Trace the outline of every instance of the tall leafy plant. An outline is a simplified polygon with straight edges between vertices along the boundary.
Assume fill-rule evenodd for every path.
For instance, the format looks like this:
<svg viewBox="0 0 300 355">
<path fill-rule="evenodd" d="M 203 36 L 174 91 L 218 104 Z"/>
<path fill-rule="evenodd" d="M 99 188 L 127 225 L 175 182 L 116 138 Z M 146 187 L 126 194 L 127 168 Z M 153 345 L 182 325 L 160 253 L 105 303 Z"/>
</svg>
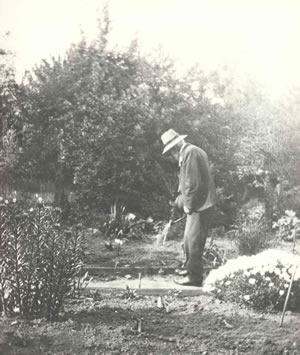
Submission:
<svg viewBox="0 0 300 355">
<path fill-rule="evenodd" d="M 61 223 L 61 213 L 60 209 L 44 206 L 40 200 L 36 205 L 14 198 L 1 199 L 0 206 L 1 223 L 0 233 L 0 308 L 3 313 L 18 313 L 25 317 L 46 316 L 50 321 L 57 317 L 63 305 L 65 298 L 72 290 L 75 277 L 79 275 L 82 266 L 83 246 L 80 231 L 76 228 L 67 231 Z"/>
</svg>

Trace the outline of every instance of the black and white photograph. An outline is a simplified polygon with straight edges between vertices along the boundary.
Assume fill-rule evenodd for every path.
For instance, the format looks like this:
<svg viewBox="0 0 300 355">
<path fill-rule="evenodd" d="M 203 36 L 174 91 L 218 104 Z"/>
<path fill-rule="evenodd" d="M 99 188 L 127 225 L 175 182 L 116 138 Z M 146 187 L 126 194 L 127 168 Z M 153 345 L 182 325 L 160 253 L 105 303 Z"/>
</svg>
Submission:
<svg viewBox="0 0 300 355">
<path fill-rule="evenodd" d="M 300 355 L 300 1 L 293 0 L 0 0 L 0 355 L 190 355 Z"/>
</svg>

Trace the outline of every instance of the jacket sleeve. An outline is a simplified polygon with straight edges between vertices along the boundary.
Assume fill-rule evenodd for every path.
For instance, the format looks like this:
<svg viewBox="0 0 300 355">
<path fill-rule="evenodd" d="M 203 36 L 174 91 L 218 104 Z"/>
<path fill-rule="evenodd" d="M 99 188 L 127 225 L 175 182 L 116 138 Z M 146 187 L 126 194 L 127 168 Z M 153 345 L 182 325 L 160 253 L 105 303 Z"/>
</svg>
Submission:
<svg viewBox="0 0 300 355">
<path fill-rule="evenodd" d="M 183 184 L 182 188 L 184 189 L 183 197 L 184 195 L 184 206 L 193 211 L 197 210 L 199 208 L 203 205 L 206 200 L 208 192 L 208 183 L 205 172 L 206 172 L 206 168 L 203 160 L 196 151 L 191 150 L 187 154 L 184 160 L 182 165 L 183 173 Z"/>
</svg>

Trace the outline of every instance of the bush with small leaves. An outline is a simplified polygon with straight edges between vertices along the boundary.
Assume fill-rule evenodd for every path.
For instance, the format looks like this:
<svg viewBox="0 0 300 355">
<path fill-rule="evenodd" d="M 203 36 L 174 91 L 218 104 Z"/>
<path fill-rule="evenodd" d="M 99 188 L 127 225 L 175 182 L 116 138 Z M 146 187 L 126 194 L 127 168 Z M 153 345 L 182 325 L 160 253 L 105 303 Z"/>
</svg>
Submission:
<svg viewBox="0 0 300 355">
<path fill-rule="evenodd" d="M 276 232 L 277 237 L 283 240 L 289 241 L 293 240 L 293 233 L 296 233 L 296 230 L 299 229 L 300 225 L 300 221 L 297 217 L 295 212 L 291 210 L 285 210 L 285 215 L 280 218 L 275 222 L 274 222 L 272 226 L 273 228 Z"/>
<path fill-rule="evenodd" d="M 267 311 L 276 310 L 282 310 L 291 280 L 292 274 L 296 271 L 288 305 L 288 309 L 300 311 L 300 256 L 288 252 L 270 249 L 254 256 L 241 256 L 235 259 L 229 261 L 218 269 L 214 270 L 210 273 L 205 281 L 204 290 L 211 292 L 218 298 L 223 300 L 242 304 L 257 310 L 263 310 Z"/>
<path fill-rule="evenodd" d="M 254 255 L 269 247 L 269 244 L 272 238 L 272 235 L 270 229 L 264 216 L 264 211 L 261 206 L 257 206 L 247 211 L 242 211 L 238 217 L 237 225 L 237 229 L 234 233 L 234 240 L 237 247 L 240 255 Z"/>
</svg>

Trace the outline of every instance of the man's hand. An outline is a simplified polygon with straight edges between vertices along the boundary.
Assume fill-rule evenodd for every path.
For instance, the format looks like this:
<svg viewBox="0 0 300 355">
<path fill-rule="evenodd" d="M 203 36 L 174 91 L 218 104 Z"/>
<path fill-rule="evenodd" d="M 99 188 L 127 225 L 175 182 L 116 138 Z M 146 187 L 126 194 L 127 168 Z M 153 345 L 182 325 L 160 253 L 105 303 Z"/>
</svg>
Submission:
<svg viewBox="0 0 300 355">
<path fill-rule="evenodd" d="M 184 212 L 185 213 L 190 215 L 191 213 L 192 215 L 192 210 L 188 208 L 185 206 L 183 206 Z"/>
</svg>

